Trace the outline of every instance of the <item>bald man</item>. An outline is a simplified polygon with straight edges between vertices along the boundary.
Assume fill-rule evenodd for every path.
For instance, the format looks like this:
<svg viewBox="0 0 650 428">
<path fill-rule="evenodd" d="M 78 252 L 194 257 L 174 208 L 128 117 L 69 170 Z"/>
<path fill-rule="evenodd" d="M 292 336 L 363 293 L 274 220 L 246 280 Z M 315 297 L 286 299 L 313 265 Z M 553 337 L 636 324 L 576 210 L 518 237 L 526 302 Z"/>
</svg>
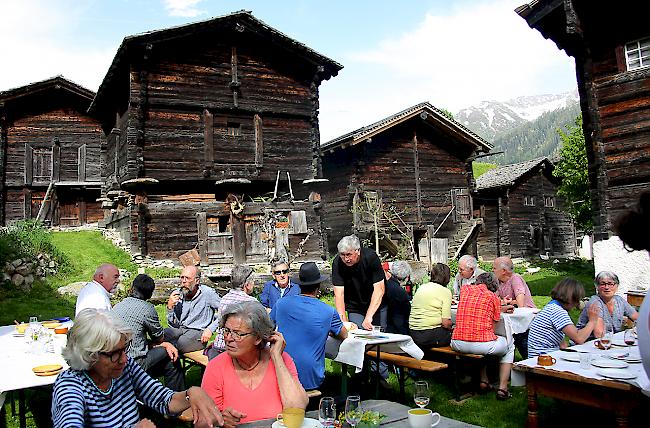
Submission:
<svg viewBox="0 0 650 428">
<path fill-rule="evenodd" d="M 87 283 L 81 290 L 77 298 L 76 305 L 75 315 L 79 313 L 82 309 L 93 308 L 99 310 L 110 311 L 111 307 L 110 298 L 112 294 L 116 289 L 120 279 L 120 274 L 118 268 L 111 264 L 106 263 L 99 266 L 96 270 L 92 281 Z"/>
</svg>

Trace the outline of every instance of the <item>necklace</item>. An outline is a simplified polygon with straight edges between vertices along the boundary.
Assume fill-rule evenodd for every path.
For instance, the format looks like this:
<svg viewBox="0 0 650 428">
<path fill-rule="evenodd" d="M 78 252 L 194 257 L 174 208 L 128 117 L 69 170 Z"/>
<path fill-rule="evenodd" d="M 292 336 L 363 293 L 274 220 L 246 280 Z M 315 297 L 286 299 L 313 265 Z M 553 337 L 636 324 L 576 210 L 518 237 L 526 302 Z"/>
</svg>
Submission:
<svg viewBox="0 0 650 428">
<path fill-rule="evenodd" d="M 248 368 L 244 368 L 240 362 L 236 357 L 235 360 L 237 363 L 237 364 L 242 370 L 250 372 L 251 371 L 257 367 L 261 361 L 261 349 L 258 354 L 258 360 L 255 364 Z"/>
<path fill-rule="evenodd" d="M 87 373 L 85 370 L 83 373 L 85 376 L 101 394 L 106 395 L 111 395 L 114 384 L 114 380 L 112 378 L 109 388 L 105 391 L 100 388 Z"/>
</svg>

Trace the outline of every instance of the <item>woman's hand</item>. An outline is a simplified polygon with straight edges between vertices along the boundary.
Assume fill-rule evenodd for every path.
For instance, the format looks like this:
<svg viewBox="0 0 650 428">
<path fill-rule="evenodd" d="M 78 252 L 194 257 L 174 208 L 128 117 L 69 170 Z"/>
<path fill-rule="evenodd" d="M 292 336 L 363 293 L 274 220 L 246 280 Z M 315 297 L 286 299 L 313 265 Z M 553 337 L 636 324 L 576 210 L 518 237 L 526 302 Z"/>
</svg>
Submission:
<svg viewBox="0 0 650 428">
<path fill-rule="evenodd" d="M 587 312 L 588 317 L 589 321 L 596 322 L 597 322 L 598 318 L 600 318 L 601 312 L 598 304 L 591 304 L 588 309 Z"/>
<path fill-rule="evenodd" d="M 134 425 L 134 428 L 156 428 L 155 424 L 150 420 L 148 419 L 143 419 L 138 422 L 138 423 Z"/>
<path fill-rule="evenodd" d="M 245 418 L 247 415 L 236 410 L 231 407 L 223 409 L 224 428 L 232 428 L 236 427 L 239 423 L 241 419 Z"/>
<path fill-rule="evenodd" d="M 169 357 L 172 362 L 175 362 L 178 358 L 178 351 L 176 347 L 170 343 L 168 342 L 161 342 L 158 346 L 165 348 Z"/>
<path fill-rule="evenodd" d="M 282 354 L 286 346 L 286 342 L 283 336 L 280 332 L 276 331 L 269 338 L 271 357 L 274 358 L 282 358 Z"/>
<path fill-rule="evenodd" d="M 215 426 L 223 426 L 224 420 L 213 400 L 200 388 L 195 386 L 190 388 L 186 391 L 189 398 L 189 402 L 193 413 L 193 424 L 197 427 L 206 427 L 211 428 Z"/>
</svg>

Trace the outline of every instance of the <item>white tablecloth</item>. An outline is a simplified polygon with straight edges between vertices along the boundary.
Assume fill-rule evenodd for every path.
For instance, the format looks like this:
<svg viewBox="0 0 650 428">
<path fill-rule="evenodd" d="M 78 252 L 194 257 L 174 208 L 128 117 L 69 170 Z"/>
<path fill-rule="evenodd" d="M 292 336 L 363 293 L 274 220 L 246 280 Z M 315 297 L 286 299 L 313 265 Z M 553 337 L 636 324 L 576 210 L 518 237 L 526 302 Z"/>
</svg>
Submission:
<svg viewBox="0 0 650 428">
<path fill-rule="evenodd" d="M 18 337 L 14 336 L 15 326 L 1 326 L 0 331 L 0 367 L 2 367 L 2 374 L 0 378 L 0 402 L 4 402 L 4 394 L 9 391 L 53 384 L 57 376 L 37 376 L 33 373 L 32 368 L 41 365 L 58 364 L 62 365 L 64 371 L 68 367 L 61 355 L 61 350 L 65 345 L 66 335 L 54 334 L 54 353 L 33 354 L 28 352 L 28 346 L 23 336 Z"/>
<path fill-rule="evenodd" d="M 581 369 L 579 362 L 573 362 L 562 359 L 561 356 L 568 353 L 564 351 L 556 351 L 549 354 L 556 359 L 556 363 L 552 366 L 545 367 L 543 369 L 567 372 L 573 373 L 588 378 L 602 380 L 607 378 L 598 374 L 599 367 L 591 365 L 589 369 Z M 603 358 L 608 360 L 610 355 L 623 353 L 629 351 L 631 356 L 639 356 L 639 352 L 638 345 L 628 348 L 624 347 L 614 346 L 608 350 L 600 350 L 594 346 L 594 341 L 589 341 L 584 344 L 573 346 L 569 348 L 581 352 L 587 352 L 591 355 L 592 361 Z M 641 363 L 629 363 L 628 368 L 622 369 L 637 376 L 633 379 L 620 379 L 620 381 L 632 384 L 640 388 L 647 396 L 650 391 L 650 382 Z M 537 357 L 533 357 L 514 364 L 531 367 L 543 367 L 537 365 Z M 614 343 L 623 343 L 623 331 L 614 335 Z"/>
<path fill-rule="evenodd" d="M 355 330 L 343 341 L 330 336 L 327 340 L 325 349 L 327 357 L 335 361 L 354 366 L 357 373 L 361 371 L 363 366 L 366 348 L 373 345 L 380 345 L 380 352 L 397 353 L 405 353 L 416 359 L 422 359 L 424 355 L 423 351 L 416 345 L 410 336 L 390 333 L 383 333 L 373 336 L 372 332 L 361 330 Z M 356 333 L 365 337 L 356 337 Z M 366 338 L 372 336 L 372 339 Z"/>
</svg>

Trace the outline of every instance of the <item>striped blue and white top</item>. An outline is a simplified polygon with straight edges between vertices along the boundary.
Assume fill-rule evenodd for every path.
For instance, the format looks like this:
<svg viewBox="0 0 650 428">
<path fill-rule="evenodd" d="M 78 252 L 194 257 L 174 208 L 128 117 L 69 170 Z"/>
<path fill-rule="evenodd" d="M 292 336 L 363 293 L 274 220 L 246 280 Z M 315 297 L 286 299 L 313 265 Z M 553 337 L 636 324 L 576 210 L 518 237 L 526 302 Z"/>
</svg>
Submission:
<svg viewBox="0 0 650 428">
<path fill-rule="evenodd" d="M 169 414 L 168 406 L 174 392 L 152 378 L 136 363 L 129 357 L 127 364 L 121 376 L 114 380 L 111 394 L 103 394 L 98 389 L 82 371 L 69 369 L 61 373 L 55 382 L 52 403 L 52 419 L 54 427 L 133 427 L 140 419 L 136 399 L 141 401 L 156 411 L 162 414 Z"/>
<path fill-rule="evenodd" d="M 562 330 L 568 325 L 573 323 L 567 311 L 556 300 L 551 300 L 536 316 L 530 325 L 528 341 L 528 357 L 531 358 L 543 353 L 551 352 L 559 349 L 560 344 L 564 338 L 564 334 Z"/>
</svg>

